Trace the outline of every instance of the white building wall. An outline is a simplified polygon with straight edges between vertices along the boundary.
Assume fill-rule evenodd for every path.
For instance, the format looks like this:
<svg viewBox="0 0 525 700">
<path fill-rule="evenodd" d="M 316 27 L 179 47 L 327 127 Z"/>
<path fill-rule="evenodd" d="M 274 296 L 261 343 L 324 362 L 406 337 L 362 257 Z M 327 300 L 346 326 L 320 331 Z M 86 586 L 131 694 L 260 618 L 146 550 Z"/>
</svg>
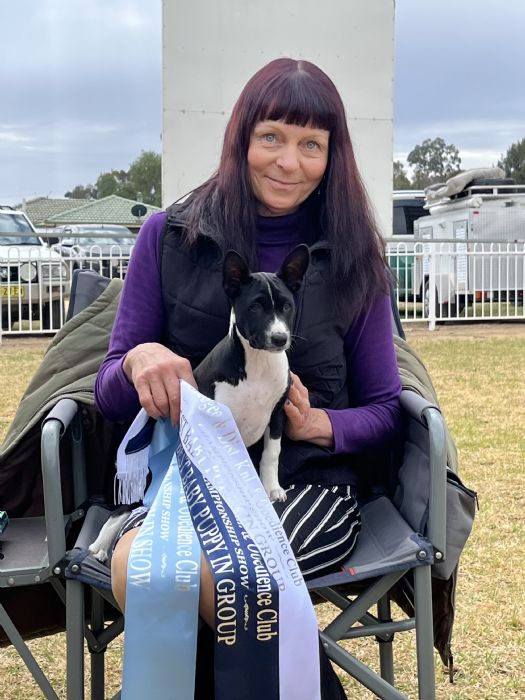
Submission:
<svg viewBox="0 0 525 700">
<path fill-rule="evenodd" d="M 305 59 L 314 62 L 330 76 L 343 98 L 359 165 L 384 233 L 391 229 L 392 154 L 393 142 L 393 74 L 394 0 L 263 0 L 163 0 L 163 202 L 166 206 L 189 191 L 208 177 L 217 167 L 226 123 L 233 105 L 246 81 L 260 67 L 279 56 Z"/>
</svg>

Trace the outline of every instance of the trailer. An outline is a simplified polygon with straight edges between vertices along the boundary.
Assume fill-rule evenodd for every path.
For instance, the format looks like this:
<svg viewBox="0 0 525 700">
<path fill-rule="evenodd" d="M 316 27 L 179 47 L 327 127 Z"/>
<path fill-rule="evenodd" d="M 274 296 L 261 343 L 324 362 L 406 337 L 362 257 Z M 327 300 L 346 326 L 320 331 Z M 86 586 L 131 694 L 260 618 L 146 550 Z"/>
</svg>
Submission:
<svg viewBox="0 0 525 700">
<path fill-rule="evenodd" d="M 472 301 L 522 301 L 525 276 L 523 252 L 525 245 L 525 185 L 518 185 L 512 180 L 501 177 L 491 178 L 480 178 L 473 175 L 463 189 L 442 190 L 442 194 L 437 196 L 435 191 L 426 192 L 428 215 L 417 220 L 414 225 L 414 291 L 424 302 L 425 316 L 429 315 L 431 304 L 435 306 L 436 317 L 454 316 Z M 463 180 L 468 181 L 468 175 L 463 173 Z"/>
</svg>

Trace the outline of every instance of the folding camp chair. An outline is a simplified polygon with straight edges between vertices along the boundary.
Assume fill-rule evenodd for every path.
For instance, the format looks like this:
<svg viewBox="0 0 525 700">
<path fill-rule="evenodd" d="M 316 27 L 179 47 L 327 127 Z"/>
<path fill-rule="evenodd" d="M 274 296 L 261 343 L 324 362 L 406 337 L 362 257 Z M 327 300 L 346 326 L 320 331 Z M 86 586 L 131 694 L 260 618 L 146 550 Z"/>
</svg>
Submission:
<svg viewBox="0 0 525 700">
<path fill-rule="evenodd" d="M 393 642 L 395 633 L 416 629 L 418 689 L 420 700 L 433 700 L 435 696 L 432 608 L 431 564 L 443 560 L 445 551 L 446 471 L 446 451 L 441 415 L 436 408 L 412 392 L 403 391 L 401 401 L 408 421 L 403 462 L 399 470 L 399 479 L 393 499 L 384 494 L 361 506 L 362 527 L 357 546 L 341 572 L 310 581 L 308 587 L 324 599 L 334 604 L 340 611 L 320 634 L 328 656 L 338 665 L 383 700 L 400 700 L 406 696 L 394 688 Z M 360 637 L 373 637 L 379 643 L 380 676 L 337 643 Z M 413 615 L 403 620 L 391 621 L 391 602 L 395 585 L 402 585 L 413 605 Z M 355 584 L 366 580 L 364 589 L 350 599 L 345 593 L 349 583 Z M 413 587 L 406 576 L 412 571 Z M 373 615 L 369 609 L 377 605 L 377 614 Z"/>
<path fill-rule="evenodd" d="M 83 411 L 79 402 L 69 398 L 58 402 L 41 423 L 36 420 L 14 462 L 0 462 L 0 507 L 8 508 L 9 524 L 0 537 L 0 643 L 10 642 L 15 648 L 47 699 L 59 700 L 57 695 L 24 640 L 64 628 L 66 616 L 68 628 L 82 632 L 84 612 L 71 616 L 68 611 L 76 609 L 69 601 L 75 589 L 66 590 L 61 569 L 67 550 L 66 544 L 79 529 L 89 503 L 84 434 L 86 421 L 90 421 L 90 432 L 96 432 L 96 443 L 107 443 L 107 436 L 96 431 L 89 411 Z M 111 281 L 85 270 L 83 276 L 74 279 L 68 319 L 92 303 Z M 112 443 L 117 444 L 123 433 L 123 429 L 117 431 Z M 48 396 L 42 406 L 53 403 L 53 398 Z M 23 430 L 20 419 L 15 426 Z M 84 391 L 78 390 L 77 395 L 85 395 Z M 12 492 L 5 492 L 10 484 Z M 59 370 L 54 365 L 51 372 Z M 115 430 L 110 426 L 108 434 Z"/>
<path fill-rule="evenodd" d="M 445 558 L 446 492 L 446 446 L 443 420 L 437 408 L 412 392 L 402 391 L 402 406 L 406 415 L 406 432 L 403 453 L 396 471 L 395 488 L 386 489 L 362 505 L 362 529 L 357 548 L 340 572 L 310 581 L 308 585 L 313 595 L 333 603 L 341 611 L 320 634 L 327 654 L 338 665 L 383 700 L 398 700 L 407 697 L 394 687 L 393 638 L 397 632 L 415 629 L 417 643 L 418 698 L 428 700 L 435 698 L 431 580 L 431 565 Z M 104 604 L 114 602 L 111 592 L 109 568 L 92 558 L 87 549 L 111 512 L 111 505 L 93 502 L 87 510 L 80 533 L 73 547 L 65 553 L 60 492 L 60 441 L 74 439 L 79 467 L 76 475 L 79 500 L 83 495 L 82 425 L 74 401 L 61 401 L 46 419 L 42 434 L 42 457 L 46 483 L 45 498 L 48 554 L 41 569 L 48 579 L 54 577 L 65 584 L 67 646 L 67 700 L 82 700 L 84 696 L 84 641 L 91 655 L 91 700 L 104 700 L 104 653 L 108 644 L 124 629 L 122 616 L 107 624 Z M 364 636 L 374 637 L 379 644 L 380 676 L 343 648 L 338 642 Z M 413 605 L 413 614 L 403 621 L 391 621 L 390 604 L 394 590 L 401 586 Z M 56 698 L 21 647 L 17 647 L 47 698 Z M 90 609 L 85 615 L 85 600 L 89 591 Z M 6 626 L 6 618 L 0 618 L 0 624 Z M 377 606 L 377 614 L 370 612 Z"/>
<path fill-rule="evenodd" d="M 56 576 L 55 565 L 64 558 L 66 550 L 66 536 L 74 522 L 83 517 L 83 511 L 79 509 L 64 515 L 61 493 L 58 455 L 54 451 L 58 438 L 49 441 L 49 432 L 61 431 L 60 425 L 52 420 L 44 426 L 42 440 L 44 444 L 42 456 L 42 471 L 45 505 L 45 516 L 13 518 L 0 538 L 1 549 L 0 566 L 0 594 L 4 588 L 9 592 L 21 586 L 43 586 L 49 582 L 59 597 L 66 605 L 64 586 Z M 25 643 L 19 631 L 3 605 L 3 595 L 0 599 L 0 625 L 42 690 L 46 698 L 58 700 L 58 697 Z M 79 426 L 76 402 L 70 401 L 70 414 L 67 421 L 70 426 L 70 432 L 74 435 Z M 80 488 L 84 481 L 80 460 L 76 460 L 77 466 L 75 480 Z M 80 502 L 82 497 L 77 493 Z"/>
</svg>

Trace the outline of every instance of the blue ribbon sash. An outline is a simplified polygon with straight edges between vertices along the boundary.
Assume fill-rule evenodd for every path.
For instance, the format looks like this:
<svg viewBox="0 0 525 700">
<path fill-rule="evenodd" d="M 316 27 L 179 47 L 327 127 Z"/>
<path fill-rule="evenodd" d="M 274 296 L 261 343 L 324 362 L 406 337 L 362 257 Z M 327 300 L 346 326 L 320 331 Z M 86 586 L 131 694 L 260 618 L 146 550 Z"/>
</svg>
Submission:
<svg viewBox="0 0 525 700">
<path fill-rule="evenodd" d="M 179 670 L 195 668 L 200 572 L 200 545 L 192 523 L 176 460 L 173 458 L 146 518 L 130 550 L 126 596 L 125 636 L 122 697 L 128 700 L 139 700 L 148 697 L 182 699 L 192 699 L 194 695 L 194 674 Z"/>
<path fill-rule="evenodd" d="M 193 700 L 200 568 L 200 557 L 203 552 L 215 582 L 215 697 L 222 700 L 320 700 L 318 626 L 308 591 L 280 522 L 262 486 L 228 408 L 200 394 L 188 384 L 181 381 L 181 409 L 180 432 L 173 429 L 166 420 L 156 422 L 148 463 L 154 478 L 146 496 L 153 502 L 147 517 L 131 548 L 128 570 L 123 688 L 123 700 L 135 700 L 147 696 L 177 700 Z M 151 492 L 153 485 L 160 484 L 154 499 Z"/>
</svg>

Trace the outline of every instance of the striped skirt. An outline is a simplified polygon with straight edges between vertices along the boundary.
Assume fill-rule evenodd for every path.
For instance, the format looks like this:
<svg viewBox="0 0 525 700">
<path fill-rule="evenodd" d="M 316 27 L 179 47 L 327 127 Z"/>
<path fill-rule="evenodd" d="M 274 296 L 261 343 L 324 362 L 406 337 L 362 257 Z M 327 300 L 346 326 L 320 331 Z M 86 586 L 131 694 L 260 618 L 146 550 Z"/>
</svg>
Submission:
<svg viewBox="0 0 525 700">
<path fill-rule="evenodd" d="M 299 566 L 306 580 L 339 570 L 355 547 L 361 527 L 360 510 L 351 486 L 292 485 L 286 489 L 287 501 L 273 504 L 289 540 Z"/>
<path fill-rule="evenodd" d="M 272 503 L 275 509 L 286 533 L 299 566 L 306 580 L 339 570 L 351 553 L 356 545 L 361 526 L 360 511 L 352 488 L 348 486 L 292 485 L 286 489 L 287 501 Z M 147 508 L 139 507 L 132 512 L 115 539 L 112 549 L 125 533 L 143 524 L 147 514 Z"/>
</svg>

